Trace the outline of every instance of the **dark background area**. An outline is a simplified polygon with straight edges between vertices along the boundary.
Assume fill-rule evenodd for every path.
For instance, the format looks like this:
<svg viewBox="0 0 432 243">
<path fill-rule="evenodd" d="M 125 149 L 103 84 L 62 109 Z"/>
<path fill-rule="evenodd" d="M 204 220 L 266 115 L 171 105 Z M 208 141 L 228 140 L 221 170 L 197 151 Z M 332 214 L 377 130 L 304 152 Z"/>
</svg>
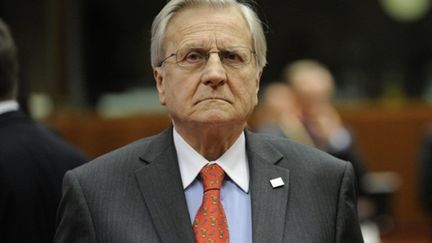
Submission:
<svg viewBox="0 0 432 243">
<path fill-rule="evenodd" d="M 337 0 L 260 0 L 255 7 L 266 26 L 268 46 L 268 65 L 265 69 L 262 84 L 280 79 L 283 68 L 289 62 L 302 58 L 314 58 L 326 64 L 334 73 L 337 81 L 339 97 L 345 99 L 362 99 L 379 98 L 396 89 L 398 94 L 408 97 L 420 97 L 432 82 L 432 15 L 430 9 L 424 17 L 411 22 L 400 22 L 387 15 L 378 0 L 349 1 Z M 27 90 L 47 92 L 64 100 L 73 99 L 77 104 L 94 105 L 102 94 L 109 92 L 122 92 L 132 87 L 153 86 L 153 80 L 149 57 L 149 45 L 151 21 L 163 5 L 165 1 L 122 0 L 76 0 L 16 0 L 12 1 L 0 0 L 0 16 L 10 25 L 20 49 L 23 80 L 26 84 Z"/>
</svg>

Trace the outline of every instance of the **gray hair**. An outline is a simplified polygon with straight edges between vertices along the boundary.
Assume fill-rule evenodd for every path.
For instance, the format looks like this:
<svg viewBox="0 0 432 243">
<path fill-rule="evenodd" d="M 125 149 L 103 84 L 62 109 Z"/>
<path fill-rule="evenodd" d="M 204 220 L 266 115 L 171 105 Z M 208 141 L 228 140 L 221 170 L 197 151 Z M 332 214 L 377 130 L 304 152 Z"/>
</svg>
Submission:
<svg viewBox="0 0 432 243">
<path fill-rule="evenodd" d="M 163 8 L 155 18 L 152 25 L 151 35 L 151 61 L 152 67 L 156 67 L 160 65 L 160 63 L 165 57 L 163 46 L 167 27 L 170 20 L 176 13 L 185 8 L 199 6 L 208 6 L 214 8 L 219 8 L 233 6 L 237 7 L 239 9 L 246 21 L 250 30 L 253 44 L 253 50 L 255 51 L 257 59 L 257 66 L 261 71 L 267 63 L 266 56 L 267 46 L 261 21 L 260 20 L 255 12 L 250 5 L 236 0 L 170 0 Z"/>
</svg>

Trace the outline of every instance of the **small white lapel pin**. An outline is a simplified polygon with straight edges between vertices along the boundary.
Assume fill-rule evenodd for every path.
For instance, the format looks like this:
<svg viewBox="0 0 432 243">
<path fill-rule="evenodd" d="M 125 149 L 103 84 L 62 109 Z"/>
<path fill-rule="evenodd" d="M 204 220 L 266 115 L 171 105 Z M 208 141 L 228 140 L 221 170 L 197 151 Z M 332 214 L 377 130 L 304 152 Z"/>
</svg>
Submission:
<svg viewBox="0 0 432 243">
<path fill-rule="evenodd" d="M 283 186 L 284 184 L 284 182 L 281 177 L 279 177 L 277 178 L 271 179 L 270 182 L 273 188 L 277 188 Z"/>
</svg>

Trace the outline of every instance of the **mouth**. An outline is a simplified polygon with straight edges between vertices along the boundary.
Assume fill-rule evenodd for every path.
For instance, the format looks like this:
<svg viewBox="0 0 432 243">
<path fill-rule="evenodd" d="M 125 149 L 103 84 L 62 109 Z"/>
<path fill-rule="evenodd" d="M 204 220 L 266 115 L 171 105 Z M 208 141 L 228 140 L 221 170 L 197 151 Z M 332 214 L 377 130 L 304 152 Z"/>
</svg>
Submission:
<svg viewBox="0 0 432 243">
<path fill-rule="evenodd" d="M 231 104 L 232 102 L 229 100 L 225 98 L 221 97 L 206 97 L 208 98 L 197 99 L 199 100 L 194 103 L 196 104 L 208 101 L 210 102 L 215 101 L 221 101 L 226 102 Z"/>
</svg>

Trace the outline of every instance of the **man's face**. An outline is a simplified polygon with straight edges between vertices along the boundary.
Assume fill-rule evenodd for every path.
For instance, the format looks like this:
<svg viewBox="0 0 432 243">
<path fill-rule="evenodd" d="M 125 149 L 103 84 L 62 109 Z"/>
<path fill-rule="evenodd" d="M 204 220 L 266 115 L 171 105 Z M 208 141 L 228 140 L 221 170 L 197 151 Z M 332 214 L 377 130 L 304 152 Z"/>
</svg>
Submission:
<svg viewBox="0 0 432 243">
<path fill-rule="evenodd" d="M 223 63 L 216 52 L 223 50 L 229 50 L 233 48 L 242 47 L 252 50 L 252 44 L 251 35 L 246 23 L 239 11 L 234 8 L 213 9 L 205 7 L 199 7 L 185 9 L 177 13 L 171 20 L 168 26 L 164 45 L 165 57 L 175 53 L 179 54 L 178 49 L 193 50 L 197 48 L 211 53 L 207 61 L 198 68 L 186 68 L 178 65 L 179 55 L 167 59 L 162 67 L 153 68 L 161 104 L 166 106 L 175 124 L 179 126 L 183 124 L 245 124 L 248 117 L 257 103 L 257 95 L 261 73 L 257 69 L 255 56 L 251 55 L 252 59 L 248 64 L 232 67 Z M 196 60 L 193 52 L 190 60 Z"/>
<path fill-rule="evenodd" d="M 331 106 L 331 98 L 333 90 L 333 81 L 331 76 L 328 72 L 320 70 L 310 70 L 298 73 L 295 78 L 293 87 L 301 103 L 305 113 L 311 115 L 318 112 L 325 107 Z"/>
</svg>

